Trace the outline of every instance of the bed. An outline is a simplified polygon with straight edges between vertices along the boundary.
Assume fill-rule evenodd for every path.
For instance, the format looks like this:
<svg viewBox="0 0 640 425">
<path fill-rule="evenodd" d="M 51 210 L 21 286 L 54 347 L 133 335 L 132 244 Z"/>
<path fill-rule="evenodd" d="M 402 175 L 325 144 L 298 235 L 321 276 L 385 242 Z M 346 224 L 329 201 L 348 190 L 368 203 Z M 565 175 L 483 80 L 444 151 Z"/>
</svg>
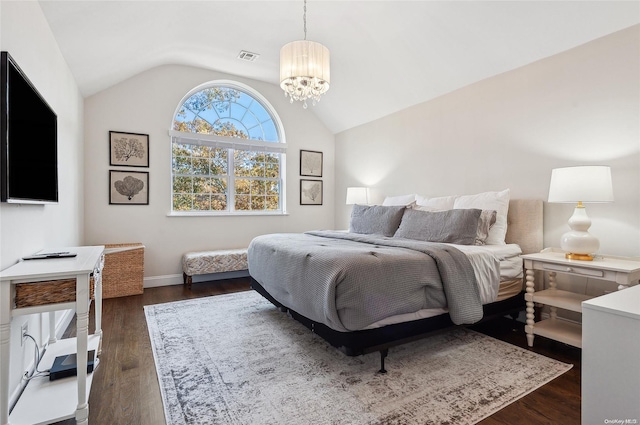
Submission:
<svg viewBox="0 0 640 425">
<path fill-rule="evenodd" d="M 507 200 L 508 212 L 505 207 L 503 243 L 494 245 L 456 244 L 418 240 L 398 236 L 408 220 L 409 214 L 419 215 L 422 220 L 425 214 L 407 213 L 413 208 L 384 209 L 402 217 L 393 232 L 385 234 L 354 232 L 354 218 L 349 232 L 329 231 L 264 235 L 253 239 L 248 250 L 248 262 L 252 288 L 285 312 L 350 357 L 380 351 L 382 373 L 389 348 L 423 337 L 437 330 L 456 325 L 466 325 L 520 312 L 524 307 L 521 253 L 539 252 L 542 248 L 542 200 Z M 470 212 L 480 209 L 468 209 L 455 214 L 481 214 Z M 480 221 L 470 221 L 465 218 L 462 223 L 470 222 L 469 229 Z"/>
</svg>

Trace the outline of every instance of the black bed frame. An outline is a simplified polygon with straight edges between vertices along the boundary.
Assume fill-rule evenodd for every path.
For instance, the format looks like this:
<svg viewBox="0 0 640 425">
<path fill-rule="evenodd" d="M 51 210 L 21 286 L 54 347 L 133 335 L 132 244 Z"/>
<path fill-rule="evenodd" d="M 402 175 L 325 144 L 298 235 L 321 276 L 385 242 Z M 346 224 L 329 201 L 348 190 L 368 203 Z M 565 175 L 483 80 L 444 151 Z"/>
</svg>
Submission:
<svg viewBox="0 0 640 425">
<path fill-rule="evenodd" d="M 321 323 L 316 322 L 283 305 L 276 300 L 252 277 L 250 286 L 282 311 L 287 313 L 332 345 L 349 356 L 356 356 L 376 352 L 380 352 L 381 366 L 380 373 L 386 373 L 384 361 L 388 353 L 389 348 L 426 337 L 435 331 L 455 326 L 448 314 L 443 314 L 433 317 L 389 325 L 379 328 L 348 332 L 339 332 Z M 511 315 L 514 319 L 519 312 L 525 309 L 524 291 L 519 295 L 483 306 L 483 317 L 479 323 L 500 317 Z"/>
</svg>

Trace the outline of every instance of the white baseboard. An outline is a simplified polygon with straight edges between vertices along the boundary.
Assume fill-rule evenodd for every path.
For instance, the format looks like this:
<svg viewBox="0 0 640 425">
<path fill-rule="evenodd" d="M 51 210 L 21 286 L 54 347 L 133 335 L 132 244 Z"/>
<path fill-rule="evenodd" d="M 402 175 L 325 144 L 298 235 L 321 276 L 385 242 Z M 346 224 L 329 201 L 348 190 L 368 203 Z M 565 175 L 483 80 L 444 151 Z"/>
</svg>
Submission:
<svg viewBox="0 0 640 425">
<path fill-rule="evenodd" d="M 183 285 L 183 276 L 180 274 L 175 274 L 171 275 L 145 277 L 143 283 L 143 288 L 149 288 L 176 285 Z M 248 270 L 242 270 L 236 271 L 217 273 L 192 276 L 192 282 L 195 283 L 207 281 L 211 281 L 244 277 L 250 276 Z"/>
<path fill-rule="evenodd" d="M 143 285 L 144 288 L 149 288 L 174 285 L 183 284 L 183 278 L 181 274 L 175 274 L 173 275 L 169 275 L 146 277 L 144 278 Z"/>
</svg>

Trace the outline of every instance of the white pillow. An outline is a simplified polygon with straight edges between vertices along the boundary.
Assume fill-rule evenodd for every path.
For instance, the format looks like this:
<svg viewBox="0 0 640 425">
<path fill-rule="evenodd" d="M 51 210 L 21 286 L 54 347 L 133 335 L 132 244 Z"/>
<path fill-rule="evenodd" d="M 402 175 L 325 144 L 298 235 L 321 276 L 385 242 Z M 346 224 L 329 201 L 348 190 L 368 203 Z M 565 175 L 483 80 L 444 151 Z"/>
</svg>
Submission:
<svg viewBox="0 0 640 425">
<path fill-rule="evenodd" d="M 414 202 L 415 202 L 416 194 L 411 194 L 407 195 L 395 196 L 391 197 L 387 196 L 384 200 L 382 206 L 406 206 Z"/>
<path fill-rule="evenodd" d="M 507 216 L 510 197 L 510 190 L 506 189 L 500 192 L 486 192 L 474 195 L 467 195 L 457 197 L 454 203 L 454 208 L 461 209 L 475 208 L 485 210 L 496 210 L 496 221 L 489 231 L 489 234 L 485 242 L 486 245 L 501 245 L 505 244 L 505 238 L 507 230 Z"/>
<path fill-rule="evenodd" d="M 454 209 L 454 203 L 457 196 L 448 196 L 442 197 L 428 198 L 417 195 L 416 198 L 416 205 L 430 208 L 440 210 L 447 210 Z"/>
</svg>

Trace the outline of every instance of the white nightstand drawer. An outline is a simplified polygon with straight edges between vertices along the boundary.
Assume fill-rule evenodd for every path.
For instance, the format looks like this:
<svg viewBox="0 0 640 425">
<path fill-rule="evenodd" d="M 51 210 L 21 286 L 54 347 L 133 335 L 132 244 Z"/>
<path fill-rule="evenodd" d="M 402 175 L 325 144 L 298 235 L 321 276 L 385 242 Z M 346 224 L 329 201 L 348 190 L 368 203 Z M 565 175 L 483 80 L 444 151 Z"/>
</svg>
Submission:
<svg viewBox="0 0 640 425">
<path fill-rule="evenodd" d="M 544 270 L 560 272 L 565 273 L 569 273 L 579 275 L 591 277 L 597 277 L 601 278 L 605 277 L 605 271 L 596 269 L 590 269 L 581 267 L 577 267 L 572 265 L 563 265 L 546 263 L 542 265 Z"/>
</svg>

